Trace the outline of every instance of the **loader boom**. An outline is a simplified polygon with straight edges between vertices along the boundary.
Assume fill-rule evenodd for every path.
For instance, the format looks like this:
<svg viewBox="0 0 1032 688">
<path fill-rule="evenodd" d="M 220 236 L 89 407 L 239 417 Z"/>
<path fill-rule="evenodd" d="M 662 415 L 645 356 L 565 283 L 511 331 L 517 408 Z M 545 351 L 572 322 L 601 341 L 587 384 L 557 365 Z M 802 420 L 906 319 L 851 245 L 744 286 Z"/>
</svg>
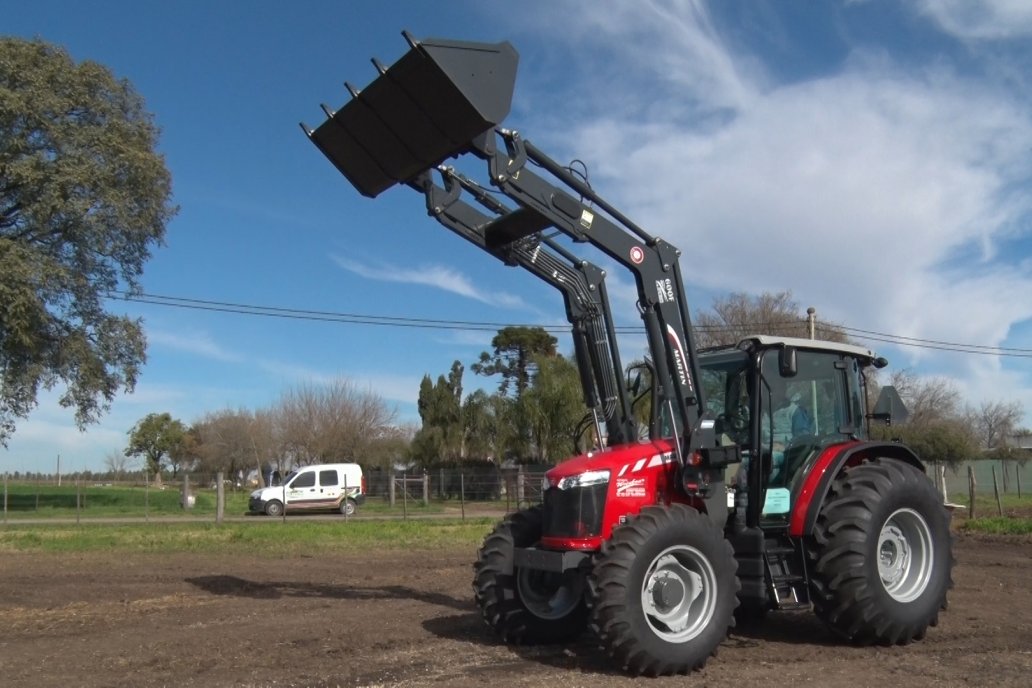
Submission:
<svg viewBox="0 0 1032 688">
<path fill-rule="evenodd" d="M 454 232 L 507 263 L 521 266 L 562 291 L 571 323 L 586 402 L 593 408 L 600 407 L 592 388 L 602 395 L 601 405 L 611 441 L 626 442 L 634 438 L 634 422 L 624 388 L 611 314 L 599 268 L 578 258 L 543 233 L 556 230 L 576 243 L 590 243 L 633 274 L 662 406 L 681 466 L 718 469 L 739 458 L 735 448 L 717 448 L 712 418 L 707 416 L 677 249 L 633 223 L 576 176 L 513 130 L 499 126 L 510 108 L 518 56 L 509 43 L 487 44 L 432 39 L 418 42 L 405 33 L 411 49 L 389 69 L 378 65 L 379 76 L 362 92 L 348 86 L 353 98 L 336 112 L 324 107 L 328 119 L 313 131 L 304 127 L 310 138 L 361 193 L 374 197 L 398 183 L 407 185 L 425 194 L 429 213 Z M 479 158 L 487 167 L 488 182 L 515 205 L 507 205 L 487 193 L 486 189 L 443 163 L 450 157 Z M 481 211 L 462 200 L 463 193 L 473 197 Z"/>
</svg>

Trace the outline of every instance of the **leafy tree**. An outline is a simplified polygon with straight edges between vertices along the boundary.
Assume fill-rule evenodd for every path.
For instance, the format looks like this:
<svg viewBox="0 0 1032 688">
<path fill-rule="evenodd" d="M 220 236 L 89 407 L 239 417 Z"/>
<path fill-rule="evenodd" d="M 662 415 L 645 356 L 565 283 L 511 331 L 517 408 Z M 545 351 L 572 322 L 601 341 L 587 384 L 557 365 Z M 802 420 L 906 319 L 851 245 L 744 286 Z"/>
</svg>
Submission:
<svg viewBox="0 0 1032 688">
<path fill-rule="evenodd" d="M 167 413 L 151 413 L 136 423 L 129 433 L 129 443 L 124 452 L 127 457 L 141 456 L 145 458 L 147 471 L 155 476 L 155 482 L 160 483 L 160 473 L 163 462 L 174 454 L 181 457 L 183 444 L 187 430 L 181 421 L 174 419 Z"/>
<path fill-rule="evenodd" d="M 503 437 L 505 437 L 504 427 L 505 397 L 488 395 L 485 391 L 478 389 L 467 396 L 462 405 L 462 416 L 464 443 L 467 457 L 479 459 L 493 458 L 499 455 Z"/>
<path fill-rule="evenodd" d="M 922 425 L 914 425 L 909 422 L 899 426 L 877 426 L 871 434 L 882 439 L 899 439 L 916 452 L 923 461 L 939 461 L 954 466 L 977 455 L 978 451 L 977 442 L 968 424 L 961 418 L 948 418 L 929 421 Z"/>
<path fill-rule="evenodd" d="M 412 458 L 425 466 L 441 461 L 454 461 L 463 458 L 462 393 L 462 377 L 464 368 L 460 362 L 455 360 L 447 377 L 439 376 L 435 385 L 427 374 L 422 380 L 417 404 L 422 422 L 422 428 L 417 432 L 412 444 Z"/>
<path fill-rule="evenodd" d="M 733 344 L 750 335 L 763 334 L 809 338 L 807 316 L 793 299 L 790 290 L 776 293 L 765 292 L 757 296 L 739 292 L 715 298 L 710 310 L 697 313 L 694 320 L 694 330 L 697 348 Z M 847 343 L 848 339 L 836 325 L 818 321 L 815 330 L 816 339 Z"/>
<path fill-rule="evenodd" d="M 501 329 L 492 340 L 493 356 L 487 352 L 482 352 L 478 361 L 470 367 L 477 374 L 486 376 L 501 375 L 502 379 L 498 389 L 501 394 L 508 395 L 512 390 L 518 399 L 529 386 L 534 364 L 534 355 L 555 356 L 557 340 L 541 327 L 520 327 L 512 326 Z"/>
<path fill-rule="evenodd" d="M 26 418 L 36 404 L 39 389 L 65 385 L 60 404 L 73 408 L 80 428 L 97 421 L 120 389 L 132 391 L 145 357 L 145 338 L 139 321 L 107 312 L 101 303 L 109 292 L 123 285 L 138 290 L 138 279 L 154 245 L 160 245 L 175 208 L 170 204 L 171 180 L 163 159 L 155 150 L 158 132 L 140 97 L 127 80 L 115 78 L 108 69 L 89 60 L 76 65 L 64 50 L 38 40 L 0 38 L 0 444 L 6 445 L 18 418 Z"/>
<path fill-rule="evenodd" d="M 530 425 L 531 435 L 538 459 L 543 462 L 552 462 L 566 457 L 575 447 L 574 443 L 576 428 L 586 412 L 576 366 L 573 362 L 561 356 L 548 357 L 543 356 L 536 359 L 536 370 L 531 387 L 518 403 L 523 406 Z"/>
</svg>

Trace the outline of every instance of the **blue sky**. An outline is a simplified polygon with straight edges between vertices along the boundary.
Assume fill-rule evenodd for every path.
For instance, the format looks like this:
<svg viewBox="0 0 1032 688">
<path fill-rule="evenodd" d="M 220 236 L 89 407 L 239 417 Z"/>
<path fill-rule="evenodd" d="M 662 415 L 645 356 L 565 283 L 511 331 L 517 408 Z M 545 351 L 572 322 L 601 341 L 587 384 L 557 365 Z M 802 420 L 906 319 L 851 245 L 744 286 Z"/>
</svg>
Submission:
<svg viewBox="0 0 1032 688">
<path fill-rule="evenodd" d="M 410 318 L 551 325 L 563 323 L 562 301 L 550 289 L 461 242 L 426 217 L 421 196 L 398 187 L 373 200 L 361 197 L 302 135 L 297 122 L 322 123 L 321 101 L 337 108 L 346 101 L 345 80 L 362 87 L 374 78 L 371 56 L 391 65 L 408 49 L 401 35 L 512 42 L 521 55 L 515 98 L 506 126 L 518 129 L 557 160 L 584 159 L 596 189 L 639 224 L 681 248 L 689 299 L 696 309 L 731 291 L 791 290 L 801 306 L 849 327 L 922 339 L 1032 351 L 1032 4 L 989 0 L 805 2 L 386 2 L 12 2 L 0 0 L 1 33 L 62 44 L 76 60 L 97 60 L 134 84 L 158 123 L 180 213 L 168 227 L 167 246 L 156 250 L 141 283 L 149 294 L 294 309 Z M 456 358 L 468 366 L 489 344 L 492 332 L 389 327 L 248 316 L 118 301 L 111 307 L 145 320 L 150 357 L 134 395 L 119 397 L 101 423 L 81 434 L 49 392 L 0 454 L 0 470 L 52 470 L 60 454 L 63 470 L 102 469 L 105 455 L 123 450 L 128 429 L 147 413 L 167 411 L 189 423 L 210 410 L 269 407 L 288 387 L 342 376 L 381 395 L 403 422 L 417 421 L 415 401 L 421 376 L 445 373 Z M 967 354 L 860 339 L 899 367 L 954 380 L 969 403 L 1018 400 L 1032 412 L 1032 357 Z M 610 269 L 609 286 L 621 325 L 636 323 L 629 277 Z M 624 359 L 640 354 L 639 342 L 627 340 Z M 467 370 L 467 389 L 478 383 Z"/>
</svg>

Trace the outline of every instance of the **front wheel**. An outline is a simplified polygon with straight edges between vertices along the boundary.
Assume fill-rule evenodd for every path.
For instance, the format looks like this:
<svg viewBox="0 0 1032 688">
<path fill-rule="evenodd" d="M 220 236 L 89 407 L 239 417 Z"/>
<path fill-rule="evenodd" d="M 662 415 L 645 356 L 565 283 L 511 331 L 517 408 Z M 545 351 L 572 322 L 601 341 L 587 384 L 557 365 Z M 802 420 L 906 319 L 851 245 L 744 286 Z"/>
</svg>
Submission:
<svg viewBox="0 0 1032 688">
<path fill-rule="evenodd" d="M 473 584 L 476 602 L 485 620 L 505 642 L 516 644 L 557 643 L 575 638 L 583 632 L 587 622 L 584 575 L 576 570 L 559 573 L 519 568 L 514 565 L 514 547 L 530 547 L 540 540 L 542 529 L 542 509 L 538 506 L 515 513 L 505 520 L 485 539 L 474 568 L 475 573 Z"/>
<path fill-rule="evenodd" d="M 816 614 L 844 637 L 859 643 L 904 644 L 923 637 L 928 627 L 936 625 L 940 609 L 945 609 L 947 593 L 952 584 L 951 573 L 953 562 L 948 514 L 930 480 L 915 467 L 893 459 L 878 459 L 846 470 L 834 482 L 817 521 L 809 548 L 812 565 L 811 594 Z"/>
<path fill-rule="evenodd" d="M 265 513 L 270 516 L 275 517 L 280 517 L 283 513 L 283 504 L 278 501 L 274 500 L 269 502 L 265 506 Z"/>
<path fill-rule="evenodd" d="M 632 521 L 616 530 L 597 558 L 592 575 L 592 627 L 608 654 L 630 673 L 654 676 L 688 672 L 701 667 L 716 650 L 733 624 L 739 586 L 736 574 L 737 564 L 731 547 L 720 530 L 704 515 L 684 505 L 675 504 L 669 507 L 647 507 Z"/>
<path fill-rule="evenodd" d="M 357 510 L 356 502 L 350 498 L 345 498 L 341 503 L 339 509 L 341 514 L 349 517 L 354 515 Z"/>
</svg>

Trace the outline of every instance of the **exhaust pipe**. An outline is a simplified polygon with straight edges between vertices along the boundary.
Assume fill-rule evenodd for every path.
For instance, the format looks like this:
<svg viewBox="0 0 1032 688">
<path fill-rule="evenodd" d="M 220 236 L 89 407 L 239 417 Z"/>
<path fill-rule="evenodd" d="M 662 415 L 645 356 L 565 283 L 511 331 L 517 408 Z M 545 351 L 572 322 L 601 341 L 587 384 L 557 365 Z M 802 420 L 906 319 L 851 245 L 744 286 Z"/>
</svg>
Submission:
<svg viewBox="0 0 1032 688">
<path fill-rule="evenodd" d="M 507 42 L 491 44 L 439 39 L 416 40 L 402 32 L 411 47 L 396 63 L 386 68 L 374 59 L 378 77 L 363 90 L 346 85 L 353 98 L 336 112 L 324 107 L 328 119 L 314 130 L 301 125 L 311 140 L 361 194 L 374 197 L 396 184 L 408 182 L 424 171 L 435 167 L 446 159 L 466 152 L 474 139 L 502 122 L 510 111 L 518 60 L 517 51 Z"/>
</svg>

